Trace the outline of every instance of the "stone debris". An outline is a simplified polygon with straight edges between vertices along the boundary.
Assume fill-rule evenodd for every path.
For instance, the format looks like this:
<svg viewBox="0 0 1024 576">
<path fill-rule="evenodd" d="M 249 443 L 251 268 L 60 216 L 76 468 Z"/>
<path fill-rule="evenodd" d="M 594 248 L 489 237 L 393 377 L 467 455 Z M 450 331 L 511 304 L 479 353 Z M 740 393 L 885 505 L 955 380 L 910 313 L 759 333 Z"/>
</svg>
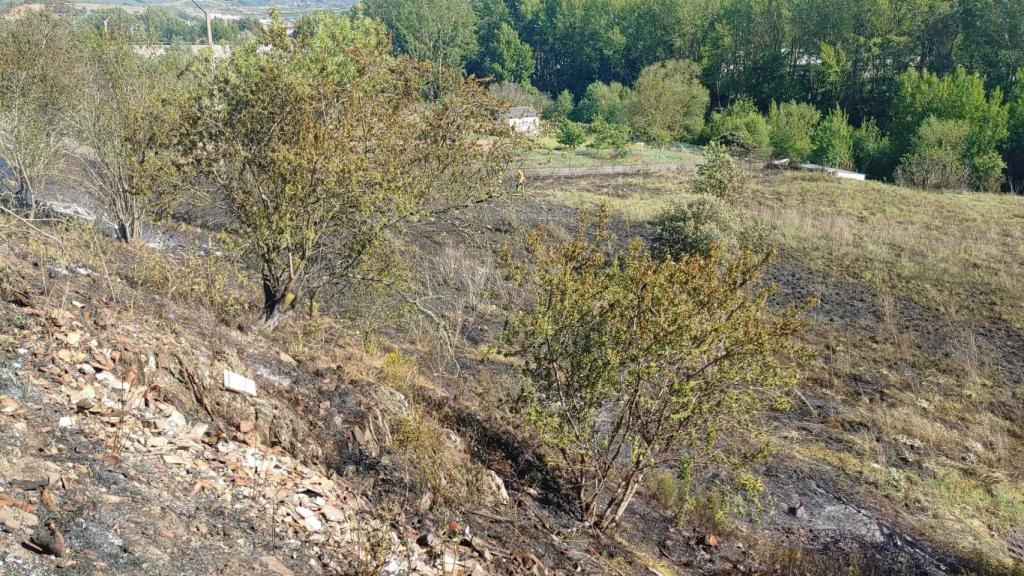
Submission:
<svg viewBox="0 0 1024 576">
<path fill-rule="evenodd" d="M 253 380 L 235 372 L 228 370 L 224 370 L 224 388 L 230 391 L 249 395 L 255 397 L 257 394 L 256 385 Z"/>
<path fill-rule="evenodd" d="M 282 421 L 269 401 L 248 402 L 219 391 L 215 376 L 223 365 L 216 360 L 195 369 L 203 378 L 194 398 L 168 395 L 165 387 L 189 385 L 175 369 L 182 360 L 167 352 L 144 353 L 138 339 L 118 336 L 114 344 L 89 330 L 65 310 L 37 312 L 34 322 L 50 324 L 46 329 L 19 341 L 18 377 L 33 388 L 32 402 L 60 408 L 46 414 L 47 424 L 37 425 L 45 413 L 25 409 L 23 396 L 0 395 L 0 427 L 25 434 L 37 426 L 57 438 L 40 443 L 37 454 L 61 462 L 33 470 L 22 480 L 0 477 L 0 533 L 25 554 L 26 562 L 70 563 L 88 561 L 95 550 L 81 544 L 72 522 L 60 515 L 75 509 L 67 491 L 76 481 L 76 473 L 96 467 L 166 494 L 202 498 L 236 514 L 265 520 L 275 539 L 294 552 L 258 553 L 250 559 L 258 565 L 256 573 L 284 576 L 307 573 L 347 573 L 352 556 L 384 553 L 373 560 L 379 573 L 400 576 L 450 574 L 484 576 L 492 556 L 483 540 L 465 535 L 432 536 L 429 548 L 418 547 L 408 525 L 373 507 L 350 480 L 300 459 L 292 452 L 262 444 L 282 433 L 274 427 Z M 361 425 L 352 429 L 353 443 L 377 454 L 391 441 L 387 417 L 375 406 Z M 180 539 L 183 531 L 195 538 L 226 539 L 228 526 L 209 516 L 197 518 L 182 530 L 159 525 L 143 528 L 144 535 Z M 225 368 L 222 389 L 249 397 L 257 396 L 255 381 Z M 99 507 L 126 505 L 138 495 L 102 491 L 94 496 Z M 376 392 L 399 412 L 408 412 L 407 400 L 399 393 L 380 386 Z M 509 502 L 502 478 L 492 472 L 490 482 L 497 500 Z M 234 418 L 217 412 L 217 402 L 249 408 Z M 330 403 L 314 407 L 322 415 L 331 414 Z M 282 353 L 278 358 L 288 366 L 295 363 Z M 299 549 L 309 552 L 301 561 L 294 551 Z M 76 306 L 69 309 L 82 314 L 88 307 Z M 453 431 L 451 443 L 463 443 Z M 202 397 L 215 389 L 220 396 Z M 0 449 L 0 469 L 6 454 Z M 79 463 L 68 465 L 70 455 Z M 57 520 L 70 522 L 58 527 Z"/>
</svg>

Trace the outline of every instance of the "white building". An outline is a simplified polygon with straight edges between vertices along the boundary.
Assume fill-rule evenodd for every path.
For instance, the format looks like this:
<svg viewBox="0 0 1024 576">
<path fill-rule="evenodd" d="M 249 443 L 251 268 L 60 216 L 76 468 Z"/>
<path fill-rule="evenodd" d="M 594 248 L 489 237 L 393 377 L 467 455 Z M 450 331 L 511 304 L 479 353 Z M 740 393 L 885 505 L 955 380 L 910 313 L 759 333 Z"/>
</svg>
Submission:
<svg viewBox="0 0 1024 576">
<path fill-rule="evenodd" d="M 525 106 L 512 108 L 509 112 L 504 115 L 504 119 L 509 127 L 513 129 L 517 133 L 535 136 L 540 133 L 540 117 L 537 111 L 531 107 Z"/>
</svg>

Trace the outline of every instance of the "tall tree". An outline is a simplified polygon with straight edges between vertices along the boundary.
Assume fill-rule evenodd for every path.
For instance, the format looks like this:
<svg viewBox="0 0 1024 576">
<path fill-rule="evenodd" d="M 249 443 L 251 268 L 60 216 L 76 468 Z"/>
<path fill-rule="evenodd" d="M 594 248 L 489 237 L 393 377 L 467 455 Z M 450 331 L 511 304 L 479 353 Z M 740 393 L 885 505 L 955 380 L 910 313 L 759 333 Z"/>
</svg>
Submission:
<svg viewBox="0 0 1024 576">
<path fill-rule="evenodd" d="M 454 69 L 464 64 L 466 60 L 475 55 L 478 49 L 476 34 L 477 16 L 468 0 L 366 0 L 364 6 L 365 14 L 382 22 L 390 32 L 396 49 L 419 60 L 432 63 L 436 74 L 440 75 L 444 69 Z"/>
<path fill-rule="evenodd" d="M 73 39 L 70 19 L 50 13 L 31 11 L 19 20 L 0 22 L 0 156 L 3 188 L 7 190 L 17 205 L 31 213 L 36 202 L 36 196 L 47 178 L 55 173 L 63 162 L 67 153 L 68 117 L 77 100 L 78 84 L 82 76 L 81 48 Z"/>
<path fill-rule="evenodd" d="M 200 98 L 195 103 L 193 154 L 202 172 L 224 193 L 238 232 L 261 275 L 264 298 L 262 320 L 271 327 L 293 311 L 295 304 L 326 286 L 342 284 L 358 275 L 387 238 L 397 238 L 406 225 L 417 218 L 451 211 L 498 195 L 509 153 L 508 135 L 495 124 L 496 106 L 474 82 L 455 81 L 436 97 L 425 98 L 425 87 L 433 81 L 429 65 L 391 55 L 385 30 L 368 18 L 335 16 L 291 39 L 278 18 L 269 28 L 262 43 L 248 42 L 235 50 L 213 80 L 214 99 Z"/>
</svg>

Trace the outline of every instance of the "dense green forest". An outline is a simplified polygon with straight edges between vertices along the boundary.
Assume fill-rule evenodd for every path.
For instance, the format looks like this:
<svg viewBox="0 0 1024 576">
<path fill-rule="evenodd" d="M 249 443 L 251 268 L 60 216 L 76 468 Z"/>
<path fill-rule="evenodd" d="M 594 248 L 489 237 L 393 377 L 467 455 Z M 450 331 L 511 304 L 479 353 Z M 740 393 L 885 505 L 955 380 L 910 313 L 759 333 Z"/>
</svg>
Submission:
<svg viewBox="0 0 1024 576">
<path fill-rule="evenodd" d="M 547 107 L 549 117 L 580 121 L 630 125 L 634 137 L 652 141 L 725 139 L 735 147 L 754 154 L 800 156 L 805 153 L 818 160 L 925 187 L 998 188 L 1008 173 L 1011 182 L 1024 176 L 1024 77 L 1024 2 L 1012 0 L 365 0 L 360 9 L 385 23 L 397 49 L 433 62 L 506 83 L 502 93 L 544 103 L 536 91 L 560 97 Z M 666 60 L 694 63 L 657 66 Z M 704 99 L 713 115 L 701 109 Z"/>
</svg>

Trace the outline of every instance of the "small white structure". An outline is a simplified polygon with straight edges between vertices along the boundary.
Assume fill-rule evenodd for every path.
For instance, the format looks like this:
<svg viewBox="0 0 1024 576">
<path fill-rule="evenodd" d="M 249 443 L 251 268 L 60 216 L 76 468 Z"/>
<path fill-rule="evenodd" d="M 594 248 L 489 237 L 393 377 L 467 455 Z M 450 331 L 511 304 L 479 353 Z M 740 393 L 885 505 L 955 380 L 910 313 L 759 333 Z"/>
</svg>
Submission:
<svg viewBox="0 0 1024 576">
<path fill-rule="evenodd" d="M 768 169 L 781 170 L 800 170 L 816 172 L 821 172 L 837 178 L 844 179 L 862 181 L 866 181 L 866 175 L 861 173 L 830 167 L 814 164 L 806 163 L 794 164 L 788 159 L 781 159 L 768 162 L 766 166 Z"/>
<path fill-rule="evenodd" d="M 861 173 L 813 164 L 800 164 L 799 167 L 804 170 L 822 172 L 837 178 L 862 181 L 866 180 L 866 175 Z"/>
<path fill-rule="evenodd" d="M 534 108 L 526 106 L 514 107 L 504 115 L 504 119 L 509 127 L 517 133 L 535 136 L 540 133 L 540 117 L 538 113 Z"/>
</svg>

